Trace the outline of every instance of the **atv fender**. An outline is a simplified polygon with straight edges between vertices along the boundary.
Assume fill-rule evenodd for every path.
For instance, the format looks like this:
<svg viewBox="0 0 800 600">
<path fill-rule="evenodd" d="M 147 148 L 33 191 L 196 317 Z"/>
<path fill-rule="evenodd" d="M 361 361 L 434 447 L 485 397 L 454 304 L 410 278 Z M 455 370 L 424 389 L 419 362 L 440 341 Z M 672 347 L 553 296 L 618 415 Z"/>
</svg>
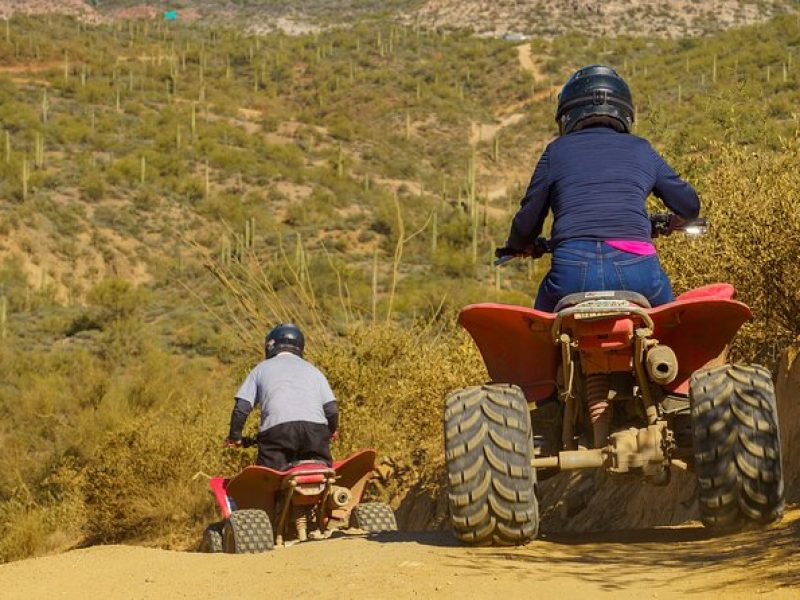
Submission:
<svg viewBox="0 0 800 600">
<path fill-rule="evenodd" d="M 460 313 L 459 322 L 472 336 L 482 356 L 492 382 L 515 384 L 522 388 L 529 403 L 547 398 L 555 389 L 560 352 L 551 331 L 556 315 L 520 306 L 489 303 L 466 306 Z M 647 311 L 654 323 L 655 329 L 653 337 L 675 351 L 679 366 L 678 377 L 667 388 L 671 393 L 687 394 L 689 379 L 694 372 L 707 366 L 713 366 L 723 355 L 742 325 L 753 316 L 748 306 L 733 299 L 736 290 L 728 284 L 714 284 L 695 289 L 680 296 L 674 301 Z"/>
</svg>

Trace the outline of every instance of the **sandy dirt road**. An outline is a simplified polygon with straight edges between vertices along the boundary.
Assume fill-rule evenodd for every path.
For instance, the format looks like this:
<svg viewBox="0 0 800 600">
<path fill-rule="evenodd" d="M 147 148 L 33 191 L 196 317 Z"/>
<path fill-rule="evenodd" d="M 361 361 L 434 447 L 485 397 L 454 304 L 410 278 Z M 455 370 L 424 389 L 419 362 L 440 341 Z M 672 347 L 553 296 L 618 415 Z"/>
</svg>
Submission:
<svg viewBox="0 0 800 600">
<path fill-rule="evenodd" d="M 710 539 L 699 524 L 621 532 L 565 535 L 551 534 L 523 548 L 468 548 L 456 545 L 448 533 L 436 532 L 350 536 L 292 546 L 261 555 L 209 555 L 165 551 L 129 546 L 100 546 L 0 566 L 0 595 L 4 600 L 95 599 L 229 598 L 245 595 L 256 598 L 525 598 L 683 598 L 689 595 L 713 598 L 800 598 L 800 509 L 793 509 L 781 523 L 767 531 Z"/>
</svg>

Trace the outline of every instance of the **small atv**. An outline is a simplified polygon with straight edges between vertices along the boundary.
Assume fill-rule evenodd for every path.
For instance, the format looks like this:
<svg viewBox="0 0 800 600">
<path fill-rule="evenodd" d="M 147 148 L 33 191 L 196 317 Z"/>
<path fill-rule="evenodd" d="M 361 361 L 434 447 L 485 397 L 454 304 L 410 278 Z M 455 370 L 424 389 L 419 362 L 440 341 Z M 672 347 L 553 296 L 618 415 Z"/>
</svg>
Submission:
<svg viewBox="0 0 800 600">
<path fill-rule="evenodd" d="M 700 515 L 704 525 L 718 532 L 734 531 L 748 525 L 764 526 L 781 518 L 784 508 L 782 463 L 775 395 L 770 371 L 758 365 L 727 364 L 726 350 L 741 326 L 753 315 L 748 307 L 734 299 L 735 289 L 729 284 L 713 284 L 689 291 L 670 303 L 652 309 L 644 296 L 626 291 L 604 291 L 573 294 L 562 299 L 553 313 L 502 304 L 480 304 L 464 307 L 458 320 L 478 345 L 492 382 L 452 392 L 446 399 L 444 429 L 450 520 L 457 538 L 468 544 L 524 544 L 538 534 L 537 478 L 569 470 L 599 468 L 616 477 L 638 477 L 657 486 L 668 483 L 672 466 L 696 472 Z M 675 229 L 665 215 L 652 216 L 654 233 L 669 234 Z M 702 232 L 706 224 L 700 220 L 687 222 L 676 229 Z M 536 256 L 548 250 L 546 241 L 538 240 Z"/>
<path fill-rule="evenodd" d="M 310 538 L 324 538 L 337 529 L 353 527 L 370 532 L 397 530 L 395 515 L 390 507 L 383 503 L 361 503 L 365 487 L 374 472 L 376 450 L 368 449 L 353 454 L 344 460 L 335 462 L 332 467 L 316 461 L 301 461 L 286 471 L 277 471 L 263 466 L 248 466 L 231 479 L 219 477 L 211 478 L 209 482 L 224 520 L 207 526 L 199 548 L 200 552 L 253 553 L 267 551 L 290 540 L 305 541 Z M 253 438 L 243 438 L 243 446 L 248 447 L 256 443 Z"/>
</svg>

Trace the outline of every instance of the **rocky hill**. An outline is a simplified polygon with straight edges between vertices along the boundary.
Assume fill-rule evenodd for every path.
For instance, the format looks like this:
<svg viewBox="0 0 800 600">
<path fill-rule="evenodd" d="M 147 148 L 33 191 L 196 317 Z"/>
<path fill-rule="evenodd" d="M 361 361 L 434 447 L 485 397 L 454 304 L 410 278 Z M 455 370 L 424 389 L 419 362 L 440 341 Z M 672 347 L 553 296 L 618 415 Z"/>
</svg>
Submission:
<svg viewBox="0 0 800 600">
<path fill-rule="evenodd" d="M 15 14 L 35 15 L 46 14 L 61 14 L 79 17 L 86 20 L 96 21 L 101 18 L 90 2 L 82 0 L 0 0 L 0 18 L 6 19 Z"/>
<path fill-rule="evenodd" d="M 595 35 L 646 35 L 662 37 L 674 37 L 700 34 L 761 21 L 787 10 L 798 3 L 785 1 L 745 2 L 734 0 L 719 0 L 711 2 L 695 2 L 684 0 L 642 0 L 631 2 L 618 1 L 606 2 L 570 0 L 473 0 L 466 2 L 459 0 L 429 0 L 420 8 L 413 12 L 413 18 L 427 26 L 465 28 L 484 35 L 526 34 L 550 36 L 571 31 Z"/>
<path fill-rule="evenodd" d="M 798 2 L 791 0 L 766 0 L 758 2 L 735 0 L 716 0 L 708 3 L 688 0 L 646 0 L 605 2 L 573 0 L 395 0 L 381 2 L 376 0 L 309 0 L 301 3 L 284 0 L 204 0 L 197 2 L 156 0 L 149 2 L 130 0 L 68 0 L 61 2 L 50 0 L 0 0 L 0 17 L 6 18 L 13 13 L 38 14 L 50 13 L 67 14 L 94 21 L 115 18 L 158 19 L 165 9 L 177 9 L 182 20 L 211 20 L 227 22 L 247 23 L 248 29 L 257 31 L 282 30 L 291 34 L 301 34 L 325 25 L 348 24 L 359 18 L 385 16 L 426 27 L 464 29 L 488 36 L 552 36 L 568 32 L 607 36 L 644 35 L 669 38 L 698 35 L 767 20 L 778 14 L 796 10 Z"/>
</svg>

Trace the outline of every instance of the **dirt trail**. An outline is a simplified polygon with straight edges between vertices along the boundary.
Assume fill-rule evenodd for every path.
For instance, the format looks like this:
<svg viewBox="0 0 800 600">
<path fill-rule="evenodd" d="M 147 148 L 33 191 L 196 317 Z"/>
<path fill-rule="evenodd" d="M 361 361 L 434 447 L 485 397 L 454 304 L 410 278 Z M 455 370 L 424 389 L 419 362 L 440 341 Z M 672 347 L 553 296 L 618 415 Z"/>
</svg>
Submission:
<svg viewBox="0 0 800 600">
<path fill-rule="evenodd" d="M 528 98 L 503 107 L 495 113 L 495 123 L 483 123 L 476 121 L 472 122 L 469 140 L 471 147 L 477 147 L 480 143 L 492 142 L 503 130 L 521 123 L 527 116 L 525 111 L 531 103 L 545 100 L 558 91 L 556 86 L 547 86 L 537 85 L 537 91 Z M 495 173 L 493 180 L 486 186 L 485 193 L 489 200 L 495 200 L 507 196 L 510 190 L 527 181 L 530 176 L 530 165 L 510 169 L 506 167 L 501 173 Z M 541 59 L 534 57 L 531 44 L 525 43 L 517 46 L 519 67 L 533 75 L 538 83 L 547 80 Z M 507 215 L 506 209 L 499 209 L 500 217 Z"/>
<path fill-rule="evenodd" d="M 381 534 L 372 537 L 352 536 L 297 545 L 260 555 L 206 555 L 120 546 L 97 547 L 0 566 L 0 585 L 4 600 L 112 598 L 229 598 L 239 589 L 263 589 L 256 597 L 337 598 L 412 598 L 437 596 L 447 598 L 534 597 L 597 598 L 682 598 L 690 594 L 716 598 L 722 592 L 730 599 L 766 594 L 770 598 L 797 598 L 800 581 L 800 557 L 794 552 L 800 539 L 800 510 L 795 509 L 777 526 L 765 532 L 752 532 L 711 540 L 699 525 L 592 534 L 553 534 L 522 548 L 470 548 L 458 546 L 447 532 Z"/>
</svg>

